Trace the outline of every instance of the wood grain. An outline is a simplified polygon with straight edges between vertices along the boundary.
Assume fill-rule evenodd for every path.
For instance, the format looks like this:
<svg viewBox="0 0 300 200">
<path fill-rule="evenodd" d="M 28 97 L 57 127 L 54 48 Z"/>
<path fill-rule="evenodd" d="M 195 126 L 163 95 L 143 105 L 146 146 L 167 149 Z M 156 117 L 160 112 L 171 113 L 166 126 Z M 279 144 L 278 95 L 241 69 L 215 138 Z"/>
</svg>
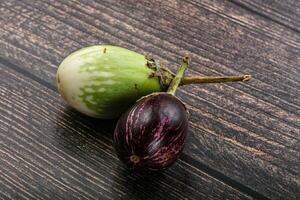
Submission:
<svg viewBox="0 0 300 200">
<path fill-rule="evenodd" d="M 290 1 L 285 5 L 277 1 L 270 5 L 257 1 L 255 3 L 234 1 L 152 1 L 148 3 L 144 1 L 55 1 L 15 1 L 11 0 L 0 4 L 0 23 L 3 28 L 0 33 L 0 56 L 16 64 L 18 71 L 49 88 L 55 89 L 54 78 L 58 63 L 72 51 L 81 47 L 98 43 L 108 43 L 123 46 L 144 53 L 149 53 L 167 64 L 173 71 L 177 68 L 180 57 L 187 51 L 191 53 L 193 60 L 188 73 L 197 75 L 252 74 L 254 79 L 246 84 L 220 84 L 183 87 L 177 95 L 188 105 L 191 115 L 190 124 L 191 128 L 189 143 L 181 160 L 194 168 L 202 170 L 224 183 L 256 198 L 286 199 L 298 199 L 300 184 L 300 141 L 300 95 L 299 88 L 300 36 L 297 31 L 296 12 L 298 8 Z M 294 11 L 286 13 L 282 7 Z M 93 131 L 88 126 L 86 131 Z M 110 145 L 109 137 L 106 142 Z"/>
<path fill-rule="evenodd" d="M 232 1 L 236 4 L 244 8 L 245 9 L 258 14 L 259 15 L 267 19 L 296 32 L 300 33 L 299 25 L 300 21 L 299 19 L 300 15 L 300 8 L 299 10 L 300 5 L 299 1 L 284 1 L 286 2 L 275 0 L 277 1 L 272 1 L 271 4 L 261 0 L 256 0 L 254 1 Z"/>
</svg>

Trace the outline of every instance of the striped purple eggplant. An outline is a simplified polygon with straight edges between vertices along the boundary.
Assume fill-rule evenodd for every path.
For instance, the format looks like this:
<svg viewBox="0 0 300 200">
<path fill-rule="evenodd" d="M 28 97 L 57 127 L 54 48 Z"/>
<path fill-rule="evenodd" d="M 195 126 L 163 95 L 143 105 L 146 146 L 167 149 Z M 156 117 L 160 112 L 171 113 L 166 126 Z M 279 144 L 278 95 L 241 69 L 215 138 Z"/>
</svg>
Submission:
<svg viewBox="0 0 300 200">
<path fill-rule="evenodd" d="M 184 146 L 188 125 L 188 117 L 185 106 L 179 99 L 172 95 L 167 93 L 155 93 L 145 97 L 136 103 L 132 108 L 122 115 L 117 124 L 114 135 L 114 144 L 119 158 L 128 166 L 136 170 L 146 171 L 150 170 L 152 171 L 165 169 L 174 163 L 182 151 Z"/>
</svg>

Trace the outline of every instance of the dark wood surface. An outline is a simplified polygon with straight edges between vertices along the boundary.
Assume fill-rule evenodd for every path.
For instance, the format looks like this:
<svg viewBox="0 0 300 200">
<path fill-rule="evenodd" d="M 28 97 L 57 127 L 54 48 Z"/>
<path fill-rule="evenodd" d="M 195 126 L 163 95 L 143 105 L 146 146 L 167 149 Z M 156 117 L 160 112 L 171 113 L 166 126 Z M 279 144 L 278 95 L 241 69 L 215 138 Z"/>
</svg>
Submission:
<svg viewBox="0 0 300 200">
<path fill-rule="evenodd" d="M 281 1 L 277 0 L 264 1 L 260 0 L 234 0 L 228 1 L 214 0 L 182 1 L 168 0 L 164 1 L 102 0 L 59 1 L 55 0 L 2 0 L 0 6 L 0 199 L 300 199 L 300 17 L 300 1 L 294 0 Z M 213 84 L 185 86 L 178 91 L 178 95 L 186 104 L 191 114 L 189 136 L 184 152 L 176 164 L 165 172 L 146 176 L 134 174 L 126 169 L 117 158 L 112 147 L 112 135 L 116 120 L 97 120 L 82 115 L 67 106 L 58 93 L 55 84 L 55 73 L 60 62 L 72 51 L 93 44 L 112 44 L 122 46 L 143 53 L 151 54 L 175 71 L 182 55 L 189 51 L 192 57 L 192 62 L 187 74 L 202 75 L 226 75 L 251 74 L 254 78 L 247 83 Z"/>
</svg>

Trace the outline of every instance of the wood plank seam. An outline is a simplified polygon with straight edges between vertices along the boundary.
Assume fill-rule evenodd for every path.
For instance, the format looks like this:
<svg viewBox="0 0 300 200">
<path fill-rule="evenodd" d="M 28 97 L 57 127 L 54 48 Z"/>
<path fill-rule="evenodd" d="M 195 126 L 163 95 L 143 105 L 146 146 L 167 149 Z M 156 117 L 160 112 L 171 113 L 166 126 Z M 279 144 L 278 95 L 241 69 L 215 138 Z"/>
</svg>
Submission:
<svg viewBox="0 0 300 200">
<path fill-rule="evenodd" d="M 241 20 L 234 18 L 230 16 L 225 13 L 221 13 L 218 11 L 214 9 L 213 8 L 214 12 L 212 13 L 214 13 L 225 19 L 230 19 L 230 21 L 231 21 L 238 24 L 244 28 L 250 31 L 251 32 L 256 33 L 254 32 L 260 33 L 271 39 L 274 39 L 279 42 L 282 42 L 287 45 L 291 47 L 297 48 L 298 49 L 300 48 L 298 43 L 296 41 L 292 41 L 284 39 L 282 39 L 277 35 L 273 33 L 270 33 L 263 29 L 259 30 L 260 29 L 256 30 L 254 28 L 253 30 L 253 25 L 248 24 Z M 192 4 L 196 6 L 200 6 L 196 4 L 193 1 L 187 0 L 188 1 Z M 202 5 L 204 9 L 205 7 L 201 4 L 199 5 Z M 210 10 L 209 10 L 209 11 L 213 12 Z M 250 28 L 251 26 L 252 28 Z"/>
</svg>

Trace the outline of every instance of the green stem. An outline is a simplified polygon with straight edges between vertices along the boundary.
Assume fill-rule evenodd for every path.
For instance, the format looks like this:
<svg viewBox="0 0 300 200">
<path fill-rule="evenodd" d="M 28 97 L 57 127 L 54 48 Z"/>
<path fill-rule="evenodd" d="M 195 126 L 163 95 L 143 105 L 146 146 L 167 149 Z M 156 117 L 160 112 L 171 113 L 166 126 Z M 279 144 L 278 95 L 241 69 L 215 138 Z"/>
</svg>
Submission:
<svg viewBox="0 0 300 200">
<path fill-rule="evenodd" d="M 203 76 L 205 77 L 197 76 L 191 77 L 187 77 L 183 78 L 180 84 L 181 85 L 195 84 L 206 83 L 217 83 L 230 82 L 243 81 L 247 81 L 251 79 L 251 76 L 249 75 L 244 75 L 240 76 L 223 76 L 209 77 Z"/>
<path fill-rule="evenodd" d="M 174 95 L 175 95 L 175 93 L 179 85 L 186 70 L 189 65 L 189 60 L 191 59 L 187 56 L 185 56 L 182 61 L 182 63 L 180 67 L 177 72 L 177 73 L 175 77 L 171 82 L 168 88 L 167 93 Z"/>
</svg>

